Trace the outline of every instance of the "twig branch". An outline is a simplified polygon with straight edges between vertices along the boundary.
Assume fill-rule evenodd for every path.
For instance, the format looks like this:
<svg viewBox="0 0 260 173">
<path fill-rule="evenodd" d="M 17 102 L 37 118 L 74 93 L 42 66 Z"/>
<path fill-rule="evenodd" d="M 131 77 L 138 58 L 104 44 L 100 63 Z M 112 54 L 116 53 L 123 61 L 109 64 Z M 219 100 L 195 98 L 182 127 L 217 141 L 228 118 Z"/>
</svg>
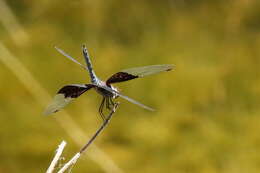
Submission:
<svg viewBox="0 0 260 173">
<path fill-rule="evenodd" d="M 109 122 L 111 118 L 115 112 L 118 107 L 119 103 L 115 103 L 115 104 L 112 110 L 108 116 L 100 127 L 88 142 L 89 143 L 85 143 L 87 144 L 83 146 L 80 151 L 80 154 L 84 152 L 88 147 L 95 139 L 106 126 Z"/>
<path fill-rule="evenodd" d="M 76 153 L 71 160 L 70 160 L 56 173 L 63 173 L 69 168 L 76 163 L 79 158 L 80 158 L 81 154 L 80 153 Z"/>
<path fill-rule="evenodd" d="M 96 132 L 88 141 L 80 150 L 80 151 L 73 156 L 73 158 L 68 161 L 58 172 L 59 173 L 63 173 L 69 168 L 75 164 L 80 157 L 82 153 L 86 151 L 86 150 L 90 145 L 102 131 L 107 125 L 115 112 L 118 107 L 119 103 L 115 103 L 114 107 L 113 108 L 108 116 L 100 127 Z"/>
<path fill-rule="evenodd" d="M 66 142 L 64 141 L 63 140 L 56 151 L 56 153 L 49 167 L 46 172 L 47 173 L 52 173 L 54 171 L 55 167 L 57 164 L 64 149 L 66 145 Z"/>
</svg>

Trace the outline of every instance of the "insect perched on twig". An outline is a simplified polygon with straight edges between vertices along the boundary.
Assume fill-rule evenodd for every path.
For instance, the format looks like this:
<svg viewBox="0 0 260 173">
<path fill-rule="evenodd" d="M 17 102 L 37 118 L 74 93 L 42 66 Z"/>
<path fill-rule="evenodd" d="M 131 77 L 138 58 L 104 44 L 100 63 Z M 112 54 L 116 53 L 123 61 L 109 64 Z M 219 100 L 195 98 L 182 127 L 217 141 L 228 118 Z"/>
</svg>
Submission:
<svg viewBox="0 0 260 173">
<path fill-rule="evenodd" d="M 99 112 L 103 120 L 105 120 L 105 116 L 103 112 L 104 108 L 111 110 L 115 104 L 114 99 L 120 97 L 141 107 L 151 111 L 155 110 L 133 99 L 121 94 L 115 87 L 110 84 L 127 81 L 132 79 L 144 77 L 145 76 L 154 74 L 165 71 L 170 71 L 173 67 L 173 65 L 155 65 L 133 68 L 123 70 L 113 75 L 105 81 L 100 80 L 96 75 L 93 69 L 91 61 L 87 50 L 85 45 L 83 45 L 83 53 L 87 66 L 84 66 L 62 50 L 56 47 L 55 48 L 62 54 L 88 71 L 91 79 L 91 84 L 70 84 L 65 86 L 60 89 L 49 106 L 48 106 L 43 114 L 48 115 L 58 111 L 64 107 L 70 102 L 81 95 L 89 89 L 94 88 L 97 92 L 103 96 L 99 109 Z"/>
</svg>

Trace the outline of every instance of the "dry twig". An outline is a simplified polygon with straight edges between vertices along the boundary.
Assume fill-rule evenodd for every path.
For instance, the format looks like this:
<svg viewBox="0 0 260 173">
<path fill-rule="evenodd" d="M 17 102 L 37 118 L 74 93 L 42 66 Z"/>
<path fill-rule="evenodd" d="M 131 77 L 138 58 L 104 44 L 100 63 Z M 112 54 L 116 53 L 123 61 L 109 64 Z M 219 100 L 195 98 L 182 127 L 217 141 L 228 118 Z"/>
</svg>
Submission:
<svg viewBox="0 0 260 173">
<path fill-rule="evenodd" d="M 49 167 L 46 172 L 47 173 L 52 173 L 54 171 L 55 167 L 60 159 L 62 153 L 66 145 L 66 142 L 64 141 L 62 141 L 58 148 L 54 157 Z"/>
<path fill-rule="evenodd" d="M 93 143 L 96 138 L 104 129 L 108 124 L 112 117 L 118 107 L 119 103 L 116 103 L 111 111 L 103 123 L 93 136 L 89 139 L 87 143 L 82 147 L 78 153 L 77 153 L 66 163 L 64 165 L 58 172 L 59 173 L 63 173 L 75 164 L 82 154 L 83 153 L 85 152 L 90 145 L 92 143 Z M 61 152 L 58 152 L 61 147 L 60 146 L 54 158 L 50 167 L 49 168 L 46 173 L 52 173 L 56 164 L 58 163 L 52 163 L 56 160 L 58 161 L 60 156 L 62 151 L 65 146 L 64 144 L 64 146 L 61 151 Z M 52 166 L 53 168 L 50 170 L 52 172 L 48 172 L 51 166 Z M 51 165 L 55 165 L 54 166 L 54 167 L 53 166 Z"/>
</svg>

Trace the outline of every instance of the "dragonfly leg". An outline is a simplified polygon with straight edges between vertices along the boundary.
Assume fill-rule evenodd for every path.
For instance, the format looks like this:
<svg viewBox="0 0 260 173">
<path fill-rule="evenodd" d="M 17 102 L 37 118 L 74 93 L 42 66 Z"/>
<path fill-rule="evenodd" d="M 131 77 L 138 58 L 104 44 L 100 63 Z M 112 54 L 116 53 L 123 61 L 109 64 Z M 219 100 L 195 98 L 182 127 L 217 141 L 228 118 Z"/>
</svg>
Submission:
<svg viewBox="0 0 260 173">
<path fill-rule="evenodd" d="M 103 112 L 105 106 L 107 110 L 112 111 L 114 106 L 115 106 L 116 103 L 114 103 L 112 97 L 103 97 L 102 101 L 99 108 L 99 113 L 101 117 L 103 120 L 104 122 L 106 119 L 106 117 Z"/>
<path fill-rule="evenodd" d="M 105 115 L 103 114 L 104 104 L 106 100 L 106 99 L 104 96 L 103 98 L 99 108 L 99 113 L 103 121 L 105 120 Z"/>
<path fill-rule="evenodd" d="M 106 109 L 110 110 L 109 99 L 109 97 L 106 97 L 105 104 L 106 102 Z"/>
<path fill-rule="evenodd" d="M 109 97 L 110 104 L 114 107 L 115 103 L 113 102 L 113 98 L 111 97 Z"/>
<path fill-rule="evenodd" d="M 111 111 L 115 104 L 112 99 L 112 97 L 108 97 L 106 101 L 106 108 Z"/>
</svg>

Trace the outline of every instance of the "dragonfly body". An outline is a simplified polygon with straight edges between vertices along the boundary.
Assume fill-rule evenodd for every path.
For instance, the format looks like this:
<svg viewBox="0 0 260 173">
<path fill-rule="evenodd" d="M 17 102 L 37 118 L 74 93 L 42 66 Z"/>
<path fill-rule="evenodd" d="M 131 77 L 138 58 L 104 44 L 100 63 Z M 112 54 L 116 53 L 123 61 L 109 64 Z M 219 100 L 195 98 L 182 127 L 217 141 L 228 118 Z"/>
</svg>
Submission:
<svg viewBox="0 0 260 173">
<path fill-rule="evenodd" d="M 87 65 L 87 69 L 89 73 L 91 81 L 91 83 L 99 85 L 103 85 L 104 82 L 99 79 L 96 75 L 92 66 L 92 64 L 87 50 L 85 46 L 83 46 L 83 55 L 85 59 Z"/>
<path fill-rule="evenodd" d="M 120 97 L 144 108 L 152 111 L 153 109 L 147 106 L 146 106 L 139 102 L 121 94 L 117 89 L 117 88 L 111 85 L 113 83 L 123 82 L 126 81 L 165 71 L 170 71 L 173 67 L 172 65 L 155 65 L 135 68 L 123 70 L 113 75 L 105 81 L 100 80 L 95 73 L 87 50 L 85 46 L 83 46 L 83 55 L 86 62 L 86 67 L 67 54 L 62 50 L 56 47 L 55 48 L 63 55 L 79 65 L 83 68 L 88 71 L 91 80 L 91 84 L 73 84 L 67 85 L 61 88 L 57 93 L 52 102 L 46 109 L 44 113 L 47 115 L 58 111 L 64 107 L 70 102 L 88 90 L 94 88 L 103 98 L 101 104 L 99 108 L 99 112 L 102 118 L 105 119 L 103 112 L 104 108 L 111 110 L 114 105 L 114 98 Z"/>
<path fill-rule="evenodd" d="M 83 46 L 83 55 L 85 59 L 87 65 L 87 69 L 89 73 L 91 79 L 91 83 L 94 85 L 93 87 L 97 92 L 98 93 L 103 96 L 103 99 L 100 106 L 99 111 L 100 115 L 104 121 L 105 117 L 103 113 L 104 103 L 107 109 L 111 109 L 114 104 L 115 103 L 111 100 L 114 99 L 119 96 L 115 93 L 118 92 L 116 88 L 111 85 L 107 85 L 107 83 L 101 80 L 97 77 L 93 68 L 92 65 L 88 52 L 85 46 Z M 114 92 L 109 91 L 103 88 L 109 88 Z"/>
</svg>

